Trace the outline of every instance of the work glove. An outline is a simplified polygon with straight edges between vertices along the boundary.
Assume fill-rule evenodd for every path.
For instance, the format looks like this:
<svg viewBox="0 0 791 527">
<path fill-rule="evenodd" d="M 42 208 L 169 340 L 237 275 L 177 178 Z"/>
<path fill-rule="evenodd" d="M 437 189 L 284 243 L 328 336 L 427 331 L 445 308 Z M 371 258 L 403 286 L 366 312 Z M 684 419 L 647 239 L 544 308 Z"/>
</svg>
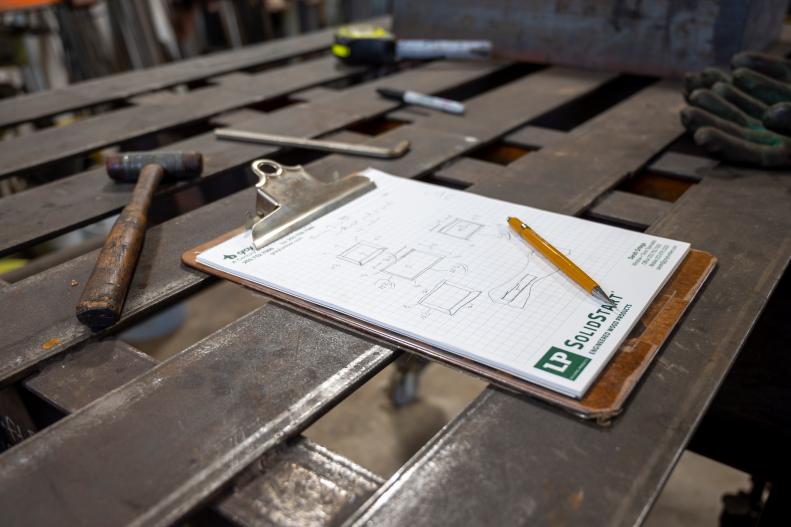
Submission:
<svg viewBox="0 0 791 527">
<path fill-rule="evenodd" d="M 684 126 L 693 134 L 696 143 L 723 160 L 749 164 L 764 167 L 791 167 L 791 61 L 778 57 L 760 53 L 746 52 L 735 55 L 731 60 L 732 73 L 714 68 L 708 68 L 699 73 L 685 76 L 685 96 L 690 105 L 683 109 L 681 115 Z"/>
</svg>

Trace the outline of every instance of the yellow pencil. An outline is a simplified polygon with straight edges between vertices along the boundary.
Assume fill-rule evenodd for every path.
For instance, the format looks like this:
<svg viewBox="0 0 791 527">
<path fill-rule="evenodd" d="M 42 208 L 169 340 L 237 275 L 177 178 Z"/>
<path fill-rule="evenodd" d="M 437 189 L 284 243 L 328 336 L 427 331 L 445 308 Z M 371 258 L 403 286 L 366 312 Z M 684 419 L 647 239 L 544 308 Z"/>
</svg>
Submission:
<svg viewBox="0 0 791 527">
<path fill-rule="evenodd" d="M 531 228 L 520 220 L 514 217 L 508 217 L 508 224 L 544 256 L 575 282 L 597 299 L 608 304 L 615 306 L 616 304 L 593 279 L 563 254 L 540 236 Z"/>
</svg>

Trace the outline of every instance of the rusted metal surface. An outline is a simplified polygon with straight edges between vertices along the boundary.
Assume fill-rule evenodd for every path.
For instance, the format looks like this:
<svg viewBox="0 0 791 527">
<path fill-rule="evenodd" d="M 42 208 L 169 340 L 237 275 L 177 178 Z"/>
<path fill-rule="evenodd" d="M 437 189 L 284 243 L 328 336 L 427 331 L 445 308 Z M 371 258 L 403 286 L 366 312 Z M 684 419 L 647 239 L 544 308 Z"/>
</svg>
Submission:
<svg viewBox="0 0 791 527">
<path fill-rule="evenodd" d="M 694 180 L 700 180 L 703 174 L 709 169 L 715 167 L 718 163 L 717 161 L 709 158 L 690 155 L 672 152 L 667 152 L 656 159 L 649 167 L 651 171 L 662 174 Z"/>
<path fill-rule="evenodd" d="M 0 325 L 5 325 L 3 332 L 8 336 L 0 349 L 0 377 L 6 382 L 33 367 L 37 363 L 55 355 L 91 337 L 91 331 L 77 321 L 73 311 L 82 289 L 71 284 L 84 284 L 94 266 L 98 251 L 94 251 L 9 286 L 0 297 Z M 240 225 L 239 217 L 252 203 L 251 194 L 247 191 L 237 193 L 148 230 L 145 242 L 121 317 L 126 320 L 198 287 L 207 280 L 205 275 L 182 269 L 179 262 L 181 253 L 213 236 L 217 236 Z M 37 317 L 30 317 L 29 313 L 36 313 Z"/>
<path fill-rule="evenodd" d="M 47 365 L 41 372 L 24 381 L 24 387 L 64 413 L 72 413 L 152 368 L 156 364 L 155 360 L 126 343 L 115 338 L 101 341 L 90 342 L 71 353 L 65 355 L 63 359 Z"/>
<path fill-rule="evenodd" d="M 791 460 L 787 445 L 791 444 L 791 414 L 787 409 L 787 401 L 791 400 L 791 386 L 786 379 L 791 367 L 791 361 L 785 343 L 791 339 L 791 327 L 788 323 L 788 314 L 791 310 L 791 274 L 786 271 L 776 288 L 723 383 L 697 427 L 687 448 L 747 473 L 773 482 L 784 480 Z"/>
<path fill-rule="evenodd" d="M 505 177 L 472 187 L 473 192 L 566 213 L 578 213 L 592 204 L 599 195 L 615 186 L 622 178 L 644 166 L 655 154 L 681 135 L 683 131 L 678 114 L 684 102 L 675 83 L 665 81 L 650 86 L 569 132 L 567 140 L 520 158 L 508 167 Z"/>
<path fill-rule="evenodd" d="M 660 151 L 682 134 L 677 112 L 682 102 L 674 84 L 657 82 L 566 133 L 536 129 L 530 121 L 603 85 L 611 76 L 552 67 L 482 91 L 467 99 L 468 117 L 460 119 L 427 111 L 416 115 L 374 95 L 377 85 L 436 92 L 486 78 L 503 67 L 489 64 L 455 65 L 441 62 L 339 90 L 324 87 L 304 93 L 307 102 L 266 113 L 249 109 L 219 118 L 250 129 L 383 142 L 403 137 L 421 145 L 401 160 L 375 165 L 400 175 L 468 187 L 470 191 L 570 214 L 586 213 L 639 227 L 652 222 L 652 232 L 689 241 L 719 257 L 722 265 L 639 387 L 624 414 L 609 429 L 588 426 L 528 400 L 489 388 L 378 492 L 352 520 L 358 524 L 536 524 L 633 525 L 643 519 L 788 262 L 791 246 L 787 200 L 790 176 L 707 166 L 712 162 Z M 73 318 L 73 305 L 97 255 L 93 252 L 3 288 L 0 297 L 0 385 L 42 369 L 24 385 L 49 404 L 75 413 L 0 456 L 0 505 L 7 523 L 76 523 L 161 524 L 171 523 L 220 497 L 215 509 L 237 523 L 272 523 L 279 519 L 334 524 L 343 521 L 380 482 L 346 461 L 304 443 L 287 441 L 394 357 L 396 353 L 274 304 L 266 305 L 160 365 L 122 361 L 140 367 L 113 373 L 120 344 L 98 342 Z M 207 283 L 207 277 L 179 266 L 180 253 L 240 225 L 255 201 L 249 188 L 149 229 L 122 322 L 159 308 Z M 115 212 L 128 200 L 128 191 L 110 193 L 99 170 L 81 174 L 2 200 L 25 219 L 24 203 L 44 220 L 28 230 L 16 213 L 0 218 L 11 230 L 0 249 L 23 245 Z M 612 188 L 649 165 L 652 171 L 697 179 L 671 208 Z M 207 152 L 207 177 L 216 177 L 272 150 L 218 142 L 205 133 L 180 142 L 177 147 Z M 479 148 L 501 141 L 541 148 L 505 165 L 482 162 Z M 340 156 L 328 156 L 306 167 L 319 177 L 366 167 L 366 163 Z M 245 74 L 229 74 L 219 81 L 219 88 L 247 98 L 263 89 Z M 358 133 L 339 129 L 387 113 L 410 123 L 395 128 L 353 127 Z M 176 101 L 170 93 L 141 101 L 141 112 Z M 62 352 L 65 361 L 45 363 Z"/>
<path fill-rule="evenodd" d="M 0 346 L 0 384 L 9 381 L 41 361 L 65 350 L 89 337 L 86 328 L 78 324 L 70 308 L 76 301 L 74 288 L 63 287 L 72 280 L 84 283 L 90 265 L 96 259 L 95 253 L 89 253 L 56 268 L 12 285 L 0 299 L 0 328 L 14 337 Z M 128 320 L 174 297 L 198 286 L 207 279 L 201 274 L 182 269 L 177 262 L 184 251 L 239 226 L 245 210 L 249 210 L 253 204 L 250 191 L 243 191 L 152 228 L 149 232 L 132 282 L 122 318 Z M 489 140 L 519 126 L 532 117 L 595 88 L 607 79 L 606 75 L 588 73 L 575 80 L 571 71 L 547 69 L 467 101 L 468 111 L 483 114 L 490 112 L 494 115 L 475 125 L 475 130 Z M 331 177 L 335 172 L 346 173 L 370 166 L 380 167 L 406 177 L 417 177 L 457 156 L 473 145 L 464 134 L 471 128 L 462 121 L 455 122 L 459 132 L 439 132 L 428 122 L 414 128 L 414 137 L 408 134 L 413 127 L 404 126 L 379 136 L 373 140 L 390 140 L 393 134 L 402 134 L 420 146 L 399 160 L 371 162 L 337 155 L 328 156 L 310 165 L 310 172 L 317 177 Z M 520 101 L 527 86 L 556 93 L 536 96 L 530 104 L 521 104 L 518 110 L 494 111 L 498 101 Z M 37 312 L 42 315 L 33 319 L 25 316 L 25 312 Z M 59 302 L 50 301 L 53 294 L 58 294 Z M 207 155 L 207 165 L 212 159 Z"/>
<path fill-rule="evenodd" d="M 61 525 L 68 523 L 104 526 L 110 517 L 115 525 L 168 525 L 192 509 L 274 445 L 299 432 L 337 400 L 383 367 L 396 353 L 281 308 L 269 303 L 40 433 L 34 441 L 25 442 L 0 457 L 4 469 L 0 475 L 0 504 L 6 525 Z"/>
<path fill-rule="evenodd" d="M 131 190 L 108 184 L 104 169 L 96 169 L 69 177 L 4 198 L 4 205 L 0 211 L 0 220 L 8 227 L 0 233 L 0 254 L 12 252 L 28 244 L 42 240 L 116 212 L 128 201 Z M 308 104 L 290 106 L 267 115 L 259 113 L 248 119 L 233 122 L 235 126 L 253 130 L 277 130 L 284 133 L 314 137 L 333 131 L 360 120 L 373 117 L 396 107 L 396 103 L 379 97 L 374 89 L 384 81 L 378 80 L 338 92 L 330 91 L 328 97 Z M 416 86 L 421 91 L 430 93 L 466 84 L 501 70 L 503 66 L 488 64 L 453 64 L 441 62 L 396 74 L 386 78 L 393 86 Z M 204 178 L 215 177 L 230 169 L 244 165 L 256 158 L 274 153 L 277 149 L 255 145 L 230 143 L 216 140 L 212 133 L 206 133 L 163 147 L 168 150 L 199 150 L 205 155 Z M 338 103 L 348 97 L 353 98 L 359 106 L 347 105 L 342 109 Z M 184 182 L 169 186 L 167 191 L 172 191 L 190 184 Z M 48 211 L 45 217 L 38 212 L 43 206 Z"/>
<path fill-rule="evenodd" d="M 296 525 L 308 527 L 332 525 L 339 525 L 368 497 L 385 481 L 381 478 L 338 455 L 304 438 L 299 438 L 271 451 L 238 478 L 230 495 L 219 500 L 214 506 L 217 511 L 237 525 L 248 527 L 267 525 L 279 526 Z"/>
<path fill-rule="evenodd" d="M 529 125 L 505 136 L 504 141 L 530 148 L 541 148 L 551 146 L 555 144 L 560 143 L 565 139 L 566 132 L 547 128 Z"/>
<path fill-rule="evenodd" d="M 299 525 L 337 525 L 385 481 L 343 457 L 302 437 L 298 437 L 270 450 L 232 482 L 233 491 L 219 500 L 213 507 L 239 525 L 294 525 L 292 518 L 299 518 Z M 123 341 L 113 339 L 87 344 L 23 383 L 27 389 L 66 414 L 75 412 L 155 366 L 154 360 Z M 12 418 L 9 414 L 11 400 L 3 397 L 8 389 L 0 393 L 0 415 L 4 415 L 1 427 L 7 434 L 6 440 L 16 442 L 35 433 L 36 428 L 26 413 L 20 414 L 19 409 L 24 410 L 19 400 Z M 25 429 L 21 422 L 28 423 Z"/>
<path fill-rule="evenodd" d="M 530 2 L 436 0 L 429 3 L 412 0 L 403 0 L 394 4 L 394 32 L 402 38 L 489 39 L 499 55 L 523 60 L 662 76 L 677 76 L 715 64 L 726 66 L 732 55 L 746 49 L 765 49 L 780 33 L 788 4 L 786 0 L 765 1 L 759 4 L 745 0 L 726 2 L 713 0 L 630 2 L 619 0 L 601 0 L 593 3 L 585 0 L 534 0 Z"/>
<path fill-rule="evenodd" d="M 38 428 L 20 396 L 16 387 L 10 386 L 0 390 L 0 452 L 2 452 L 27 438 L 32 436 L 37 432 Z"/>
<path fill-rule="evenodd" d="M 284 95 L 296 89 L 346 77 L 358 73 L 360 69 L 339 67 L 335 58 L 329 57 L 307 61 L 254 75 L 245 75 L 245 81 L 223 82 L 222 78 L 217 79 L 218 85 L 201 88 L 186 93 L 174 101 L 130 107 L 84 119 L 63 127 L 49 128 L 0 142 L 0 178 L 54 162 L 148 134 L 195 122 L 229 110 Z"/>
<path fill-rule="evenodd" d="M 141 70 L 132 71 L 108 77 L 86 81 L 55 90 L 27 95 L 0 102 L 0 127 L 37 119 L 76 109 L 121 99 L 140 93 L 161 89 L 206 78 L 241 69 L 253 67 L 328 48 L 335 30 L 329 29 L 300 36 L 266 43 Z M 374 20 L 378 24 L 389 26 L 388 17 Z"/>
<path fill-rule="evenodd" d="M 591 207 L 587 214 L 592 218 L 608 221 L 614 223 L 639 229 L 644 229 L 655 223 L 668 214 L 672 206 L 671 202 L 637 194 L 615 190 L 605 195 Z"/>
<path fill-rule="evenodd" d="M 580 97 L 611 79 L 610 75 L 593 72 L 578 74 L 563 68 L 548 68 L 501 86 L 465 102 L 466 110 L 464 117 L 437 112 L 413 124 L 405 125 L 384 133 L 371 140 L 371 144 L 387 143 L 411 137 L 414 153 L 424 153 L 427 163 L 414 175 L 422 175 L 449 158 L 445 152 L 450 149 L 455 157 L 491 141 L 549 110 Z M 368 167 L 376 168 L 398 175 L 404 175 L 405 166 L 413 167 L 413 160 L 409 155 L 397 160 L 369 160 L 364 162 L 348 157 L 332 155 L 318 161 L 319 172 L 344 174 Z M 527 92 L 535 95 L 526 100 L 523 94 Z"/>
<path fill-rule="evenodd" d="M 440 183 L 447 180 L 468 186 L 484 183 L 489 180 L 500 177 L 505 168 L 501 166 L 472 158 L 462 158 L 434 173 L 432 178 Z"/>
<path fill-rule="evenodd" d="M 609 428 L 589 427 L 496 389 L 488 389 L 379 491 L 356 518 L 355 524 L 378 525 L 422 524 L 434 525 L 510 523 L 515 517 L 536 524 L 633 525 L 642 522 L 691 434 L 788 262 L 791 251 L 791 220 L 787 213 L 787 197 L 791 184 L 785 175 L 722 168 L 706 173 L 701 183 L 688 189 L 668 215 L 650 229 L 651 233 L 685 240 L 719 257 L 719 270 L 660 355 L 657 362 L 642 381 L 624 415 Z M 566 213 L 579 213 L 589 200 L 582 196 L 591 189 L 580 185 L 578 194 L 566 188 L 547 184 L 575 167 L 576 160 L 557 156 L 555 162 L 530 171 L 522 183 L 533 189 L 522 201 Z M 601 151 L 592 166 L 596 182 L 608 174 L 613 181 L 643 164 L 667 139 L 662 132 L 655 136 L 642 136 L 639 126 L 631 128 L 648 145 L 631 144 L 629 156 L 617 151 L 620 137 L 602 125 L 599 138 Z M 602 121 L 629 107 L 649 126 L 662 131 L 666 104 L 654 106 L 652 113 L 643 113 L 639 95 L 601 116 Z M 563 149 L 574 149 L 575 141 L 568 141 Z M 515 180 L 507 184 L 514 192 L 518 187 Z M 546 185 L 530 185 L 544 178 Z M 665 97 L 654 91 L 657 102 Z M 581 146 L 594 144 L 583 138 Z M 469 479 L 471 472 L 481 477 Z"/>
</svg>

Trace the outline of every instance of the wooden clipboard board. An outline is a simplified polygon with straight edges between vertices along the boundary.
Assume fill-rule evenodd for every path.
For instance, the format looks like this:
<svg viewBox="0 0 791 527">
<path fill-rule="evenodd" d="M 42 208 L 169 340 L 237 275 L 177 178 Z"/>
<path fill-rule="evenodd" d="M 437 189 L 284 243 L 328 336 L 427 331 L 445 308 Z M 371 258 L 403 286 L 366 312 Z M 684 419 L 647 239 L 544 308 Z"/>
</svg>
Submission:
<svg viewBox="0 0 791 527">
<path fill-rule="evenodd" d="M 321 320 L 358 332 L 386 346 L 398 347 L 477 375 L 509 391 L 537 398 L 582 418 L 605 424 L 621 412 L 628 397 L 660 348 L 678 323 L 716 265 L 716 258 L 709 253 L 692 249 L 646 311 L 630 334 L 599 375 L 582 399 L 574 399 L 512 375 L 350 316 L 217 270 L 197 262 L 200 253 L 243 231 L 239 228 L 184 253 L 182 259 L 185 264 L 201 271 L 232 281 L 281 301 L 299 311 L 316 316 Z M 270 160 L 253 161 L 251 168 L 258 175 L 256 213 L 251 224 L 253 237 L 256 244 L 289 232 L 359 195 L 372 185 L 368 179 L 356 173 L 326 184 L 316 180 L 300 166 L 287 167 Z"/>
<path fill-rule="evenodd" d="M 321 320 L 355 331 L 385 346 L 395 346 L 477 375 L 511 392 L 532 396 L 584 419 L 595 420 L 600 424 L 606 424 L 623 410 L 625 402 L 663 344 L 678 323 L 716 265 L 716 258 L 708 252 L 692 249 L 643 315 L 638 323 L 582 399 L 574 399 L 504 372 L 384 329 L 352 317 L 217 270 L 200 263 L 196 260 L 200 253 L 242 232 L 240 228 L 183 253 L 182 259 L 185 264 L 206 273 L 226 279 L 270 296 L 301 312 L 316 316 Z"/>
</svg>

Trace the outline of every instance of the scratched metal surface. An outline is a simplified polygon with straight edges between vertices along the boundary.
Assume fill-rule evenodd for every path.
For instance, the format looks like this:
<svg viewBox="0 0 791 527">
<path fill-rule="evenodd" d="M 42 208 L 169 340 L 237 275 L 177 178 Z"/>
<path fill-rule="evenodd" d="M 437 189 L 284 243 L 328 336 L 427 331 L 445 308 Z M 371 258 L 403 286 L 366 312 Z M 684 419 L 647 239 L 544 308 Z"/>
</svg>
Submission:
<svg viewBox="0 0 791 527">
<path fill-rule="evenodd" d="M 382 144 L 408 137 L 412 134 L 420 134 L 421 140 L 414 142 L 414 153 L 424 152 L 427 157 L 433 156 L 439 162 L 439 155 L 434 150 L 438 144 L 446 144 L 454 150 L 454 157 L 492 140 L 521 126 L 549 110 L 569 102 L 603 85 L 615 76 L 596 72 L 577 72 L 563 68 L 552 67 L 536 72 L 487 92 L 466 102 L 465 118 L 436 112 L 412 124 L 403 126 L 384 133 L 371 140 L 370 144 Z M 332 155 L 315 162 L 320 173 L 334 173 L 343 174 L 371 166 L 395 174 L 411 177 L 409 172 L 404 173 L 404 169 L 414 167 L 414 161 L 408 156 L 391 160 L 363 160 L 348 156 Z M 435 162 L 424 166 L 423 174 L 439 164 Z"/>
<path fill-rule="evenodd" d="M 356 519 L 359 523 L 495 524 L 531 519 L 536 523 L 631 525 L 643 518 L 788 261 L 787 181 L 764 174 L 694 168 L 702 182 L 688 191 L 655 229 L 657 233 L 694 241 L 702 249 L 731 253 L 637 393 L 625 415 L 607 429 L 592 427 L 530 401 L 489 389 L 376 494 Z M 0 507 L 21 522 L 39 513 L 43 520 L 59 522 L 87 502 L 86 523 L 102 521 L 102 511 L 120 515 L 119 523 L 167 523 L 184 516 L 266 452 L 300 430 L 393 357 L 393 353 L 271 304 L 213 335 L 0 457 L 9 470 L 0 474 Z M 677 86 L 658 82 L 506 167 L 458 158 L 473 147 L 469 136 L 481 144 L 501 138 L 548 110 L 575 99 L 608 81 L 607 75 L 550 68 L 478 95 L 468 101 L 470 122 L 430 112 L 371 141 L 403 136 L 421 140 L 421 145 L 403 159 L 382 167 L 413 178 L 441 168 L 439 174 L 471 185 L 470 191 L 575 214 L 604 198 L 620 180 L 655 160 L 658 153 L 680 135 Z M 96 255 L 86 255 L 3 289 L 0 299 L 0 329 L 9 337 L 0 348 L 0 382 L 7 383 L 43 366 L 43 360 L 71 351 L 91 337 L 72 318 L 78 289 L 70 286 L 72 278 L 83 283 Z M 206 277 L 178 265 L 180 253 L 241 223 L 235 215 L 253 205 L 249 193 L 240 192 L 150 229 L 124 320 L 156 309 L 206 283 Z M 370 95 L 371 87 L 382 80 L 341 91 L 331 108 L 298 114 L 308 122 L 342 122 L 351 111 L 364 118 L 392 109 Z M 359 160 L 329 155 L 307 168 L 321 174 L 361 167 Z M 744 305 L 734 302 L 727 278 L 752 287 Z M 756 244 L 739 245 L 718 230 L 721 225 Z M 726 216 L 756 202 L 769 212 Z M 308 104 L 322 101 L 326 93 L 313 93 Z M 22 507 L 30 502 L 52 504 L 50 508 Z M 131 474 L 133 485 L 125 485 L 121 474 Z M 56 481 L 55 487 L 39 485 L 44 478 Z M 701 336 L 713 330 L 722 334 L 705 340 Z M 189 427 L 176 437 L 175 424 Z"/>
<path fill-rule="evenodd" d="M 361 120 L 374 117 L 397 107 L 397 103 L 377 96 L 375 88 L 386 82 L 388 86 L 407 87 L 430 93 L 461 86 L 486 77 L 503 69 L 504 65 L 485 63 L 467 64 L 441 62 L 401 72 L 338 92 L 329 90 L 324 97 L 306 104 L 290 106 L 265 115 L 255 111 L 252 118 L 233 123 L 235 127 L 252 130 L 276 130 L 281 134 L 303 136 L 319 136 Z M 102 168 L 75 175 L 4 198 L 4 205 L 0 210 L 0 220 L 8 227 L 0 233 L 0 254 L 6 254 L 119 211 L 131 197 L 131 186 L 112 184 Z M 279 150 L 274 147 L 216 140 L 211 131 L 165 146 L 161 150 L 198 150 L 204 154 L 204 166 L 203 179 L 221 176 L 223 172 L 246 164 L 257 157 L 271 155 Z M 161 192 L 167 192 L 195 184 L 193 182 L 181 182 L 164 188 Z M 338 102 L 347 98 L 355 100 L 358 105 L 342 107 Z M 46 216 L 39 213 L 42 206 L 47 210 Z"/>
<path fill-rule="evenodd" d="M 0 384 L 11 381 L 33 368 L 41 361 L 53 356 L 90 337 L 90 332 L 75 320 L 73 309 L 80 292 L 80 287 L 67 287 L 73 281 L 84 283 L 94 264 L 97 252 L 92 252 L 10 286 L 0 300 L 0 330 L 13 337 L 0 344 Z M 252 202 L 249 191 L 242 191 L 157 226 L 149 230 L 124 309 L 123 320 L 137 316 L 197 287 L 208 279 L 204 274 L 182 268 L 179 258 L 183 252 L 238 226 Z M 610 78 L 604 74 L 585 73 L 578 78 L 569 70 L 548 68 L 468 100 L 472 112 L 494 112 L 499 100 L 514 103 L 523 99 L 523 91 L 529 87 L 542 93 L 507 112 L 509 118 L 485 120 L 476 127 L 476 143 L 481 144 L 509 131 L 535 116 L 592 90 Z M 417 177 L 454 158 L 475 145 L 466 134 L 471 128 L 462 120 L 454 121 L 461 131 L 438 131 L 425 121 L 418 125 L 407 125 L 376 137 L 373 142 L 387 140 L 394 134 L 404 134 L 415 142 L 415 148 L 402 158 L 388 163 L 334 155 L 323 158 L 309 165 L 308 169 L 318 177 L 329 177 L 336 172 L 358 170 L 370 165 L 393 171 L 405 177 Z M 40 314 L 34 318 L 27 316 L 31 311 Z M 499 110 L 495 114 L 502 117 L 506 112 Z M 57 295 L 59 302 L 52 302 L 53 295 Z"/>
<path fill-rule="evenodd" d="M 593 219 L 604 220 L 621 225 L 643 230 L 666 216 L 672 207 L 672 202 L 666 201 L 651 197 L 618 190 L 614 190 L 604 196 L 592 206 L 588 212 L 588 216 Z"/>
<path fill-rule="evenodd" d="M 488 389 L 382 488 L 354 519 L 353 525 L 403 525 L 504 524 L 517 519 L 535 525 L 639 525 L 647 513 L 785 268 L 791 253 L 791 218 L 788 214 L 789 177 L 784 174 L 721 168 L 706 172 L 649 232 L 690 241 L 695 247 L 712 252 L 720 259 L 718 270 L 634 394 L 626 412 L 607 429 L 590 425 L 495 389 Z M 566 142 L 518 160 L 508 169 L 522 177 L 503 177 L 468 189 L 500 197 L 517 196 L 521 202 L 576 215 L 592 202 L 592 198 L 649 161 L 653 153 L 681 133 L 677 113 L 680 96 L 653 89 L 653 102 L 640 99 L 652 92 L 651 87 L 572 132 Z M 563 181 L 574 173 L 578 190 Z M 583 171 L 582 158 L 589 159 Z M 596 120 L 598 138 L 593 135 Z"/>
<path fill-rule="evenodd" d="M 393 28 L 403 38 L 492 39 L 495 50 L 502 55 L 523 60 L 638 73 L 647 75 L 680 76 L 687 71 L 698 70 L 713 64 L 725 66 L 732 55 L 744 49 L 763 49 L 780 34 L 788 4 L 785 0 L 764 1 L 759 4 L 746 1 L 721 2 L 714 0 L 655 0 L 651 2 L 626 2 L 622 0 L 601 0 L 594 2 L 583 0 L 512 2 L 501 0 L 465 0 L 424 2 L 413 0 L 402 0 L 394 4 Z"/>
<path fill-rule="evenodd" d="M 123 341 L 115 339 L 89 342 L 60 360 L 46 366 L 43 370 L 24 381 L 23 386 L 65 414 L 74 412 L 153 367 L 156 361 Z"/>
<path fill-rule="evenodd" d="M 345 458 L 303 437 L 298 437 L 272 448 L 230 483 L 231 490 L 215 501 L 214 508 L 236 524 L 245 526 L 266 525 L 308 525 L 337 525 L 350 514 L 383 483 L 382 479 Z M 86 344 L 26 381 L 24 385 L 39 397 L 68 414 L 79 410 L 155 366 L 154 360 L 123 341 L 112 339 Z M 7 440 L 22 439 L 23 427 L 30 427 L 29 435 L 34 435 L 35 425 L 25 420 L 23 415 L 11 413 L 16 419 L 12 422 L 4 421 L 0 426 L 8 434 Z M 11 394 L 0 392 L 0 413 L 7 417 L 13 400 Z"/>
<path fill-rule="evenodd" d="M 0 456 L 0 505 L 6 525 L 105 525 L 109 517 L 117 525 L 167 525 L 177 520 L 274 445 L 297 433 L 336 401 L 383 367 L 396 353 L 268 303 L 113 392 L 39 433 L 33 441 L 24 442 Z"/>
<path fill-rule="evenodd" d="M 237 70 L 255 67 L 328 48 L 331 43 L 335 27 L 300 36 L 265 43 L 140 70 L 132 71 L 78 83 L 62 88 L 20 96 L 0 102 L 0 127 L 7 126 L 82 108 L 126 98 L 137 94 L 166 88 L 179 84 L 191 82 Z M 389 27 L 389 18 L 383 17 L 371 22 Z"/>
<path fill-rule="evenodd" d="M 269 452 L 236 480 L 233 491 L 215 503 L 214 509 L 235 524 L 246 527 L 267 526 L 290 526 L 313 527 L 339 525 L 367 498 L 383 483 L 383 479 L 342 457 L 304 438 L 300 437 Z"/>
<path fill-rule="evenodd" d="M 172 95 L 162 100 L 130 107 L 84 119 L 64 127 L 53 127 L 0 142 L 0 179 L 18 173 L 24 175 L 28 170 L 148 134 L 195 122 L 232 109 L 278 97 L 298 89 L 346 77 L 361 72 L 360 68 L 341 67 L 333 57 L 325 57 L 255 74 L 234 73 L 215 79 L 216 84 L 194 90 L 178 96 Z"/>
</svg>

